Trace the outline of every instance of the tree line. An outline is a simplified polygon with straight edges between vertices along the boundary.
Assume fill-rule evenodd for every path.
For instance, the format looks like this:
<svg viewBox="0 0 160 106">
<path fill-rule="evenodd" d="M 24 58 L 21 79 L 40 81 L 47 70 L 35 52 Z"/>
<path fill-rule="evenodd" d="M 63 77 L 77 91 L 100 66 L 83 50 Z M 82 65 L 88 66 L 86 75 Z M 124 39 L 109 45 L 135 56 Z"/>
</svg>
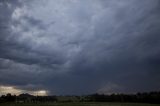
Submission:
<svg viewBox="0 0 160 106">
<path fill-rule="evenodd" d="M 160 92 L 143 92 L 145 93 L 129 94 L 113 94 L 109 95 L 99 94 L 96 93 L 96 94 L 81 96 L 35 96 L 25 93 L 27 94 L 21 94 L 17 96 L 16 95 L 12 95 L 9 93 L 6 95 L 2 95 L 0 98 L 0 103 L 4 102 L 8 102 L 25 103 L 31 103 L 48 102 L 62 102 L 61 98 L 62 99 L 63 97 L 63 102 L 126 102 L 143 103 L 149 103 L 160 104 Z M 65 97 L 65 101 L 64 99 Z"/>
<path fill-rule="evenodd" d="M 21 94 L 17 96 L 16 95 L 12 95 L 9 93 L 6 95 L 2 95 L 0 98 L 0 103 L 8 102 L 23 103 L 32 103 L 47 102 L 56 102 L 57 100 L 56 96 L 34 96 L 27 93 L 25 94 Z"/>
<path fill-rule="evenodd" d="M 88 99 L 85 99 L 89 101 L 100 102 L 129 102 L 144 103 L 151 103 L 160 104 L 160 92 L 148 92 L 150 93 L 145 92 L 144 93 L 130 94 L 113 94 L 109 95 L 99 94 L 95 94 L 87 96 L 85 97 Z"/>
</svg>

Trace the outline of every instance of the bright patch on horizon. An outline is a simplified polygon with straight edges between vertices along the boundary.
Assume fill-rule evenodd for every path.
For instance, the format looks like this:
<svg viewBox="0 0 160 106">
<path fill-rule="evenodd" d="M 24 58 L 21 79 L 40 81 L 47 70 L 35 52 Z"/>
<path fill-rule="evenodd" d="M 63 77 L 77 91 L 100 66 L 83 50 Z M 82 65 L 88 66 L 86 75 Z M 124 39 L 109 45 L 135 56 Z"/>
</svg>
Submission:
<svg viewBox="0 0 160 106">
<path fill-rule="evenodd" d="M 14 88 L 15 87 L 9 86 L 0 86 L 0 95 L 7 95 L 5 94 L 9 93 L 13 94 L 18 95 L 22 93 L 22 90 Z"/>
<path fill-rule="evenodd" d="M 39 90 L 41 91 L 36 91 L 35 90 L 34 95 L 42 96 L 45 96 L 49 93 L 45 90 Z"/>
<path fill-rule="evenodd" d="M 27 90 L 19 89 L 15 87 L 9 86 L 0 86 L 0 95 L 6 95 L 7 93 L 11 93 L 13 95 L 18 95 L 24 93 L 28 93 L 32 95 L 39 96 L 47 96 L 48 95 L 48 91 L 44 90 L 37 90 L 33 91 Z"/>
</svg>

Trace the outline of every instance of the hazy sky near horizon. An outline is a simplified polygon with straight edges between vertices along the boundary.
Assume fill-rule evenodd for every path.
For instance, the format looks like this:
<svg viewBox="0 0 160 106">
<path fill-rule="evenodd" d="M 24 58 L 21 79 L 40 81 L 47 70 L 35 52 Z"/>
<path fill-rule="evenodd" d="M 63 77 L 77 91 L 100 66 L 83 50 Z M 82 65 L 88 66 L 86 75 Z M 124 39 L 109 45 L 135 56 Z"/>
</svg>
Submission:
<svg viewBox="0 0 160 106">
<path fill-rule="evenodd" d="M 0 86 L 13 87 L 16 92 L 18 90 L 28 92 L 32 91 L 45 90 L 51 94 L 88 94 L 97 92 L 100 93 L 109 93 L 118 92 L 129 93 L 143 91 L 151 91 L 160 90 L 160 9 L 160 0 L 0 0 Z"/>
</svg>

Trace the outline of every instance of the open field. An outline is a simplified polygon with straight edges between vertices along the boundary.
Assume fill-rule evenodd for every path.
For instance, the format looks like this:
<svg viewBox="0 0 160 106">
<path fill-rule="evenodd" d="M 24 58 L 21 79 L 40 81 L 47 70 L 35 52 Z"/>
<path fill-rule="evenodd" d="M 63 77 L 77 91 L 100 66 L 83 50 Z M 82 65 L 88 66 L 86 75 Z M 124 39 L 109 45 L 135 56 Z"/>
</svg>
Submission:
<svg viewBox="0 0 160 106">
<path fill-rule="evenodd" d="M 141 103 L 143 104 L 139 103 L 43 103 L 31 104 L 27 103 L 29 104 L 25 103 L 27 104 L 21 104 L 7 103 L 3 103 L 1 104 L 0 105 L 1 106 L 160 106 L 160 104 L 145 104 Z"/>
</svg>

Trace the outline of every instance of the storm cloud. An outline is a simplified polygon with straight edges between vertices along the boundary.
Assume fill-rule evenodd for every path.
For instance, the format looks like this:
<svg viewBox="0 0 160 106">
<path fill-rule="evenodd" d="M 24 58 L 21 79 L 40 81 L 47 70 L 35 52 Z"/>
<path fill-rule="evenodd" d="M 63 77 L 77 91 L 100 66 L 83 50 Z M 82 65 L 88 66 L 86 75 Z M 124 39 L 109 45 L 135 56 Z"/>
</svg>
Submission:
<svg viewBox="0 0 160 106">
<path fill-rule="evenodd" d="M 125 93 L 130 93 L 142 91 L 149 91 L 160 90 L 160 83 L 157 82 L 160 81 L 160 11 L 160 0 L 35 0 L 31 1 L 25 0 L 0 0 L 0 86 L 13 86 L 18 89 L 29 90 L 27 91 L 34 90 L 44 89 L 50 92 L 50 94 L 88 94 L 97 92 L 100 93 L 116 93 L 120 92 Z"/>
</svg>

